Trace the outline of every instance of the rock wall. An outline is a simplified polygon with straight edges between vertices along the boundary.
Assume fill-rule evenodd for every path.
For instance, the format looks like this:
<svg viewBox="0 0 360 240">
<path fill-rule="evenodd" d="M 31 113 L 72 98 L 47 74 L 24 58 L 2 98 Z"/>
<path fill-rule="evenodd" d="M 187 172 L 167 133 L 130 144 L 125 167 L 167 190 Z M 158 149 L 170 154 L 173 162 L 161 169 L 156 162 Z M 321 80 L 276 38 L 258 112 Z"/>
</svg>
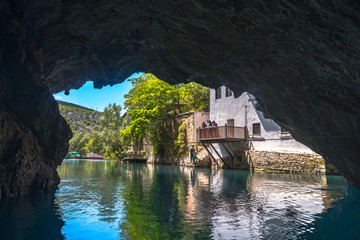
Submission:
<svg viewBox="0 0 360 240">
<path fill-rule="evenodd" d="M 0 198 L 11 196 L 16 196 L 32 192 L 40 192 L 55 189 L 59 182 L 59 177 L 57 173 L 56 168 L 62 161 L 68 150 L 68 142 L 71 137 L 71 131 L 68 125 L 60 115 L 57 103 L 49 92 L 46 86 L 40 86 L 36 84 L 32 76 L 22 62 L 26 56 L 21 55 L 22 52 L 15 32 L 10 31 L 14 28 L 21 32 L 21 27 L 17 26 L 16 22 L 8 21 L 4 21 L 4 16 L 2 11 L 0 16 Z"/>
<path fill-rule="evenodd" d="M 325 161 L 321 156 L 317 154 L 303 153 L 293 153 L 277 152 L 261 151 L 251 150 L 245 152 L 244 156 L 249 165 L 249 169 L 256 170 L 275 171 L 304 173 L 329 174 L 335 174 L 334 168 L 325 162 Z"/>
</svg>

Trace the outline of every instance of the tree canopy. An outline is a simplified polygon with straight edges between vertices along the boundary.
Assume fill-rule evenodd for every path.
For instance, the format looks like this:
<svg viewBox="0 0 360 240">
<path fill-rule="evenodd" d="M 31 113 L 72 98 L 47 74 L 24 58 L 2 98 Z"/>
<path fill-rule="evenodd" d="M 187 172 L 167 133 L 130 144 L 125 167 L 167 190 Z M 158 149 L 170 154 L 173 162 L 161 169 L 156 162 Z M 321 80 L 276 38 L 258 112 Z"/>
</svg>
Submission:
<svg viewBox="0 0 360 240">
<path fill-rule="evenodd" d="M 127 113 L 130 119 L 130 124 L 122 133 L 123 138 L 128 140 L 132 139 L 133 143 L 138 144 L 145 136 L 155 146 L 163 141 L 163 136 L 169 129 L 164 128 L 168 119 L 172 115 L 190 111 L 199 111 L 208 110 L 209 106 L 209 89 L 196 83 L 171 85 L 161 80 L 149 73 L 130 80 L 134 87 L 124 96 L 126 100 L 124 105 L 127 110 Z"/>
<path fill-rule="evenodd" d="M 103 154 L 110 159 L 121 158 L 121 154 L 132 144 L 141 144 L 144 138 L 154 145 L 155 153 L 160 151 L 161 145 L 167 140 L 171 139 L 170 143 L 181 146 L 175 152 L 184 152 L 179 149 L 187 148 L 184 142 L 185 125 L 179 126 L 168 120 L 174 118 L 173 116 L 184 112 L 195 111 L 207 111 L 209 107 L 209 89 L 193 82 L 188 84 L 171 85 L 148 73 L 136 78 L 130 80 L 133 86 L 129 93 L 125 95 L 125 106 L 129 120 L 127 127 L 125 120 L 120 113 L 122 109 L 119 105 L 113 104 L 109 104 L 99 118 L 100 124 L 90 131 L 82 131 L 76 132 L 70 142 L 72 149 L 79 152 L 83 156 L 90 152 L 99 154 Z"/>
<path fill-rule="evenodd" d="M 121 153 L 123 150 L 123 142 L 120 133 L 123 128 L 123 119 L 120 113 L 122 108 L 118 105 L 114 104 L 109 104 L 104 110 L 103 114 L 100 118 L 100 125 L 94 130 L 87 132 L 75 132 L 73 137 L 70 141 L 70 145 L 74 150 L 79 152 L 83 156 L 90 152 L 93 152 L 99 154 L 105 154 L 106 157 L 113 159 L 120 157 Z"/>
</svg>

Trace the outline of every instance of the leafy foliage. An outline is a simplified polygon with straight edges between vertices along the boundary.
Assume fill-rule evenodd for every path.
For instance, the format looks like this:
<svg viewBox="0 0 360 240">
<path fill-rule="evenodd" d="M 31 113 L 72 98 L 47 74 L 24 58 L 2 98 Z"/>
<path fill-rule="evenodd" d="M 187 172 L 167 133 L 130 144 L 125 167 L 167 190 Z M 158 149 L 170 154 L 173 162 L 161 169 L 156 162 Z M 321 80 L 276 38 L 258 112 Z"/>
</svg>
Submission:
<svg viewBox="0 0 360 240">
<path fill-rule="evenodd" d="M 109 159 L 121 158 L 121 153 L 123 152 L 123 148 L 124 142 L 120 136 L 121 131 L 123 130 L 124 124 L 124 119 L 120 114 L 122 109 L 119 105 L 113 104 L 109 104 L 109 106 L 104 109 L 103 115 L 100 120 L 102 133 L 102 139 L 104 143 L 105 147 L 105 154 Z"/>
<path fill-rule="evenodd" d="M 200 111 L 209 109 L 209 89 L 200 85 L 195 83 L 181 84 L 173 86 L 157 78 L 151 74 L 144 74 L 137 78 L 131 79 L 133 87 L 125 97 L 125 106 L 127 109 L 127 113 L 130 118 L 130 125 L 125 128 L 126 123 L 120 113 L 122 108 L 115 104 L 109 104 L 102 113 L 73 104 L 69 103 L 59 102 L 59 107 L 62 114 L 72 128 L 74 135 L 70 142 L 71 150 L 77 151 L 83 156 L 91 152 L 102 154 L 111 159 L 120 158 L 126 146 L 133 144 L 141 144 L 144 138 L 148 139 L 154 146 L 153 150 L 155 154 L 162 155 L 170 151 L 173 155 L 186 154 L 186 127 L 184 124 L 180 126 L 172 115 L 184 112 L 193 111 Z"/>
<path fill-rule="evenodd" d="M 175 141 L 175 145 L 177 152 L 178 155 L 185 155 L 187 152 L 186 132 L 186 123 L 183 123 L 178 129 L 178 135 L 176 140 Z"/>
<path fill-rule="evenodd" d="M 80 153 L 81 156 L 84 156 L 89 153 L 89 148 L 88 150 L 87 143 L 88 143 L 90 139 L 89 135 L 84 132 L 80 132 L 76 134 L 75 133 L 73 137 L 70 141 L 70 145 L 73 149 L 74 150 Z"/>
<path fill-rule="evenodd" d="M 209 89 L 200 85 L 195 83 L 181 84 L 173 86 L 157 78 L 153 75 L 148 73 L 137 78 L 131 79 L 133 87 L 125 96 L 125 106 L 130 117 L 130 125 L 122 132 L 122 136 L 128 143 L 131 139 L 137 145 L 143 138 L 147 138 L 154 146 L 154 154 L 161 154 L 165 151 L 164 146 L 164 142 L 170 140 L 173 145 L 177 139 L 178 128 L 169 122 L 170 115 L 191 111 L 201 111 L 209 108 Z M 180 143 L 178 139 L 178 146 Z M 179 107 L 179 109 L 174 108 Z"/>
<path fill-rule="evenodd" d="M 120 133 L 123 128 L 123 119 L 120 114 L 121 110 L 121 106 L 114 104 L 109 104 L 109 106 L 105 108 L 103 113 L 99 112 L 77 105 L 69 103 L 63 104 L 65 102 L 59 102 L 59 108 L 62 115 L 70 125 L 73 132 L 73 137 L 70 141 L 71 150 L 78 151 L 82 157 L 91 152 L 99 154 L 105 154 L 105 156 L 112 159 L 119 158 L 123 150 L 122 146 L 123 142 L 120 137 Z"/>
</svg>

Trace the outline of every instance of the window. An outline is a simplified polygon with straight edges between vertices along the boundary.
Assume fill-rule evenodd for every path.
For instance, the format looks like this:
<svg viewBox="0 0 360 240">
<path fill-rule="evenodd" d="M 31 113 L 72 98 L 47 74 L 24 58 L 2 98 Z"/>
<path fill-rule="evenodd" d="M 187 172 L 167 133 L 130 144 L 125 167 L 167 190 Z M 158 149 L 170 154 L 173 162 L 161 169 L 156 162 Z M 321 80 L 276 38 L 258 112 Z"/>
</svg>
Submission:
<svg viewBox="0 0 360 240">
<path fill-rule="evenodd" d="M 226 97 L 232 96 L 233 94 L 231 90 L 229 89 L 231 88 L 226 87 Z"/>
<path fill-rule="evenodd" d="M 216 90 L 215 99 L 220 99 L 221 97 L 221 87 L 220 87 Z"/>
<path fill-rule="evenodd" d="M 253 135 L 260 135 L 261 133 L 260 123 L 253 123 Z"/>
</svg>

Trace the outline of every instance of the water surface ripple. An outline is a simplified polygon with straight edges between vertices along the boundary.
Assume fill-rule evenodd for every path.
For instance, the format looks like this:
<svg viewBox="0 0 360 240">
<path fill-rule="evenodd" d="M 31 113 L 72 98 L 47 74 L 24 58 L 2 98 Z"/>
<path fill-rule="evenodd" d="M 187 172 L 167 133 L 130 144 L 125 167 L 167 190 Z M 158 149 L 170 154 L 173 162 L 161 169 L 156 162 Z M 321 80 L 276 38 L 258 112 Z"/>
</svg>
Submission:
<svg viewBox="0 0 360 240">
<path fill-rule="evenodd" d="M 4 235 L 0 239 L 320 239 L 360 239 L 360 191 L 348 185 L 342 177 L 338 176 L 268 173 L 228 170 L 211 171 L 205 168 L 190 168 L 174 166 L 157 166 L 142 164 L 119 163 L 115 161 L 65 160 L 58 172 L 62 179 L 58 190 L 53 194 L 47 194 L 3 201 L 0 206 L 0 225 Z"/>
</svg>

